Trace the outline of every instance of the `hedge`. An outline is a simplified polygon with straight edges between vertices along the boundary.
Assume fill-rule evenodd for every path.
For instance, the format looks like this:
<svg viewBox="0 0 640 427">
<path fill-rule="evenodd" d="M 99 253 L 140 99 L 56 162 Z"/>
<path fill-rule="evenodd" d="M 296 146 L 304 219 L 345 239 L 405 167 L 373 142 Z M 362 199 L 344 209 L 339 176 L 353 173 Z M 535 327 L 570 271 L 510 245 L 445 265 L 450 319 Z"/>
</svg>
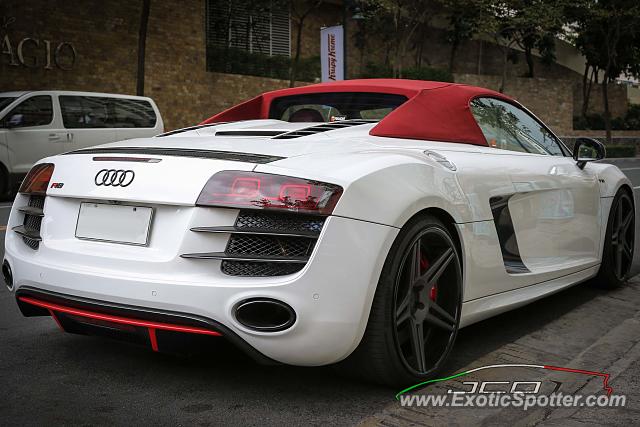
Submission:
<svg viewBox="0 0 640 427">
<path fill-rule="evenodd" d="M 279 55 L 270 56 L 266 54 L 256 53 L 251 53 L 241 49 L 219 47 L 215 46 L 207 46 L 207 70 L 216 72 L 264 77 L 286 80 L 289 80 L 289 70 L 292 63 L 293 59 L 287 56 Z M 297 81 L 313 82 L 320 77 L 320 56 L 300 58 L 298 62 L 296 77 Z"/>
<path fill-rule="evenodd" d="M 610 158 L 636 157 L 636 145 L 606 145 L 606 157 Z"/>
<path fill-rule="evenodd" d="M 624 117 L 611 118 L 612 130 L 640 130 L 640 105 L 631 105 L 627 111 Z M 603 114 L 589 114 L 585 117 L 579 116 L 573 117 L 573 128 L 577 130 L 605 130 L 605 122 Z"/>
</svg>

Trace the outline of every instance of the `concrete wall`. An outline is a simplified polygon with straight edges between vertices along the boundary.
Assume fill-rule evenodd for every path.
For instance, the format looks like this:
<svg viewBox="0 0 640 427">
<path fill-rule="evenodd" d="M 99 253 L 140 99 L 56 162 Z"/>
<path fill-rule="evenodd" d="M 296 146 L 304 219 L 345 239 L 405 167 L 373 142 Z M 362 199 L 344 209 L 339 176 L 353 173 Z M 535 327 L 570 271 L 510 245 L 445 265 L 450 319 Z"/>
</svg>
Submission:
<svg viewBox="0 0 640 427">
<path fill-rule="evenodd" d="M 629 99 L 626 85 L 612 84 L 608 84 L 608 91 L 609 107 L 612 117 L 624 117 L 629 107 Z M 602 85 L 597 84 L 592 86 L 589 98 L 589 103 L 588 114 L 602 114 L 604 110 L 603 101 Z M 573 96 L 574 110 L 574 116 L 580 116 L 583 100 L 582 87 L 582 82 L 575 83 Z"/>
</svg>

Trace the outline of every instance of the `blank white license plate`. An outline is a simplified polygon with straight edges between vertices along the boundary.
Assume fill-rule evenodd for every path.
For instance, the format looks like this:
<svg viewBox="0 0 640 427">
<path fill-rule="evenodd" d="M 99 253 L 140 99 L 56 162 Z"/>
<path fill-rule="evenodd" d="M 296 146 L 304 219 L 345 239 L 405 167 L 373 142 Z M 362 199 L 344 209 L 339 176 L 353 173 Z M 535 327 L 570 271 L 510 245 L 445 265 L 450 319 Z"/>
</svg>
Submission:
<svg viewBox="0 0 640 427">
<path fill-rule="evenodd" d="M 75 236 L 80 239 L 100 241 L 124 244 L 146 246 L 148 242 L 153 209 L 148 207 L 91 203 L 81 203 L 78 218 Z"/>
</svg>

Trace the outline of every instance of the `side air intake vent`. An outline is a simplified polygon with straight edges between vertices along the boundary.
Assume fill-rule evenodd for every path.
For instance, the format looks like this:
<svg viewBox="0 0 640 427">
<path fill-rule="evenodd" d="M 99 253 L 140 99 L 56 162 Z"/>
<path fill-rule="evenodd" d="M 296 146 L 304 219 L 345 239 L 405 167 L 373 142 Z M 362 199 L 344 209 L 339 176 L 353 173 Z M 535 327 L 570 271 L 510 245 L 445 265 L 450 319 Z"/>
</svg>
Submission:
<svg viewBox="0 0 640 427">
<path fill-rule="evenodd" d="M 346 120 L 342 121 L 339 121 L 321 124 L 285 133 L 274 137 L 273 139 L 290 139 L 297 138 L 324 132 L 356 126 L 378 122 L 375 120 Z"/>
</svg>

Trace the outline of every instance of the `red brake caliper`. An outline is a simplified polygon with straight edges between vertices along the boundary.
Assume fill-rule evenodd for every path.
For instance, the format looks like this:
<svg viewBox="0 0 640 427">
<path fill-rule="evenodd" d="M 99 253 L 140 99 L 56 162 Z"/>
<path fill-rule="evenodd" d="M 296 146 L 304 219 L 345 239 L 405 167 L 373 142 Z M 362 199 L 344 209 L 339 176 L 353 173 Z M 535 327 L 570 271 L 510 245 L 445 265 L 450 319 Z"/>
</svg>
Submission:
<svg viewBox="0 0 640 427">
<path fill-rule="evenodd" d="M 420 265 L 421 271 L 425 271 L 429 266 L 430 265 L 429 261 L 423 253 L 421 253 Z M 435 282 L 429 291 L 429 298 L 433 301 L 435 301 L 437 296 L 437 285 Z"/>
</svg>

